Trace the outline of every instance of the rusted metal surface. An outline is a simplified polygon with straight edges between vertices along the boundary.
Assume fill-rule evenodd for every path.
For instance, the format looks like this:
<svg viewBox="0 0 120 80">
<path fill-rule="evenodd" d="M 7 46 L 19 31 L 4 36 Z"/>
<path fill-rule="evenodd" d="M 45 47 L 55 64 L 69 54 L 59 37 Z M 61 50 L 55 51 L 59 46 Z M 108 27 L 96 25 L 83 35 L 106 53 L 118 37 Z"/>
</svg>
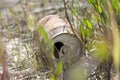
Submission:
<svg viewBox="0 0 120 80">
<path fill-rule="evenodd" d="M 46 16 L 39 21 L 38 24 L 39 25 L 43 26 L 45 30 L 50 36 L 51 38 L 55 37 L 55 36 L 60 34 L 63 33 L 67 33 L 66 30 L 70 31 L 71 32 L 69 27 L 69 23 L 66 21 L 60 18 L 59 16 L 55 15 L 49 15 L 47 16 Z"/>
<path fill-rule="evenodd" d="M 50 15 L 46 16 L 39 21 L 38 24 L 39 25 L 43 27 L 47 33 L 50 38 L 52 38 L 52 39 L 54 43 L 55 48 L 54 49 L 54 55 L 56 59 L 57 60 L 61 60 L 65 63 L 69 63 L 68 62 L 71 64 L 75 62 L 81 57 L 83 53 L 83 49 L 82 45 L 80 41 L 73 33 L 70 28 L 70 26 L 68 22 L 56 15 Z M 40 40 L 38 41 L 42 41 L 42 38 L 38 30 L 36 29 L 34 32 L 35 39 L 36 38 Z M 65 68 L 67 67 L 66 65 Z"/>
</svg>

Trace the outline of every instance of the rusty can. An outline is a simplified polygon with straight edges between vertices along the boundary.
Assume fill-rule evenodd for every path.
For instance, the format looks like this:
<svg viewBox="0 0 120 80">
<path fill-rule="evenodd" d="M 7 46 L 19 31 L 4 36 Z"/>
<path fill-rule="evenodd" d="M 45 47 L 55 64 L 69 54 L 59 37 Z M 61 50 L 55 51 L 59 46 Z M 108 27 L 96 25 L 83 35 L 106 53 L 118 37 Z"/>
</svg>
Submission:
<svg viewBox="0 0 120 80">
<path fill-rule="evenodd" d="M 83 53 L 83 48 L 80 40 L 76 37 L 71 30 L 69 23 L 58 16 L 56 15 L 50 15 L 46 16 L 39 21 L 38 24 L 39 25 L 41 25 L 44 29 L 50 38 L 52 38 L 52 39 L 54 43 L 55 48 L 54 49 L 54 55 L 56 59 L 57 60 L 61 60 L 65 63 L 73 63 L 79 59 Z M 42 37 L 36 37 L 39 38 L 39 41 L 43 40 L 40 38 Z M 38 35 L 41 36 L 38 33 L 38 32 L 34 35 Z"/>
</svg>

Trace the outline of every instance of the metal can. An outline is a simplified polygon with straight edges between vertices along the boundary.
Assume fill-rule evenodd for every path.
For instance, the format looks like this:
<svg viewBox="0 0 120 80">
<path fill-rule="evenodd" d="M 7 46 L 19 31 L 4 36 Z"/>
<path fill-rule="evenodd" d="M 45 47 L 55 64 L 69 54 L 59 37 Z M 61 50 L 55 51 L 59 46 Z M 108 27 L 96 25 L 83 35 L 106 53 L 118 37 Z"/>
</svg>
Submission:
<svg viewBox="0 0 120 80">
<path fill-rule="evenodd" d="M 71 64 L 75 62 L 82 56 L 83 52 L 83 47 L 81 42 L 75 34 L 73 34 L 73 33 L 68 22 L 56 15 L 49 15 L 47 16 L 46 16 L 39 21 L 38 24 L 38 25 L 42 26 L 50 38 L 53 40 L 54 44 L 54 56 L 56 59 L 57 60 L 62 60 L 64 64 L 65 63 L 69 63 Z M 40 37 L 36 37 L 39 38 L 39 41 L 42 41 L 42 38 Z M 38 32 L 37 31 L 35 35 L 39 35 L 40 36 Z"/>
</svg>

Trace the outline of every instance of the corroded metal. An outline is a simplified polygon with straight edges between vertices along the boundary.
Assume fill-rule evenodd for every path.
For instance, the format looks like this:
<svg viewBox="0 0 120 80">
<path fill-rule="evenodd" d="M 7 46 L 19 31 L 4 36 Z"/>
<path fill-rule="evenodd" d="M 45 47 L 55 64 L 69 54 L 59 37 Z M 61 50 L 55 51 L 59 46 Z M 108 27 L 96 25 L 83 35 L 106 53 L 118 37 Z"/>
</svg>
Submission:
<svg viewBox="0 0 120 80">
<path fill-rule="evenodd" d="M 52 39 L 54 43 L 55 48 L 54 49 L 54 55 L 56 59 L 57 60 L 61 60 L 66 64 L 65 68 L 70 64 L 74 63 L 75 62 L 80 58 L 83 53 L 83 48 L 81 43 L 79 39 L 75 36 L 71 30 L 69 23 L 58 16 L 56 15 L 49 15 L 41 19 L 38 23 L 38 25 L 42 26 L 50 38 L 52 38 Z M 39 38 L 39 41 L 42 41 L 42 37 L 40 35 L 39 31 L 34 31 L 34 35 L 38 35 L 40 37 L 36 37 L 37 39 Z"/>
<path fill-rule="evenodd" d="M 60 16 L 54 15 L 49 15 L 41 19 L 38 23 L 38 25 L 39 25 L 43 26 L 45 30 L 51 38 L 53 38 L 58 35 L 63 33 L 67 33 L 67 31 L 68 31 L 72 32 L 71 31 L 69 27 L 69 23 L 59 17 Z"/>
</svg>

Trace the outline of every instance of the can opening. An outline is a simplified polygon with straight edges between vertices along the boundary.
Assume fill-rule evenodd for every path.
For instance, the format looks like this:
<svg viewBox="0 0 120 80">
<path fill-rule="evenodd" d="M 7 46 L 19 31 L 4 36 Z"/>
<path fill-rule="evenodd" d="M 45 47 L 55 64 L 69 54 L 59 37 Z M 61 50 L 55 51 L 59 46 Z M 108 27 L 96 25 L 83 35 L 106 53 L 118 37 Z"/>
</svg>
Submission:
<svg viewBox="0 0 120 80">
<path fill-rule="evenodd" d="M 61 48 L 65 45 L 61 42 L 55 42 L 54 45 L 54 54 L 55 58 L 59 59 L 59 55 Z"/>
</svg>

